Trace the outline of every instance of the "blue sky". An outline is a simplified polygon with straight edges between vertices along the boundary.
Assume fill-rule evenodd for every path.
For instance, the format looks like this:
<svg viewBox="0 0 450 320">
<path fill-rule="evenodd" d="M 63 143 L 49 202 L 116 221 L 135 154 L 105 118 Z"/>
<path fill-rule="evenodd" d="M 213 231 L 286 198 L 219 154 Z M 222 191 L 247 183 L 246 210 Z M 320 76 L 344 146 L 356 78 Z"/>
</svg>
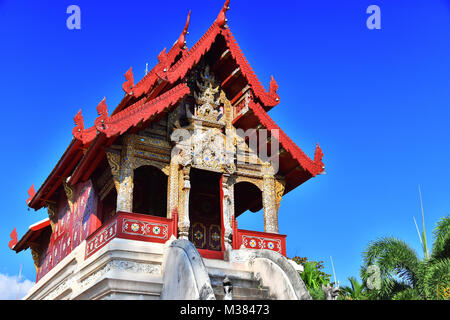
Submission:
<svg viewBox="0 0 450 320">
<path fill-rule="evenodd" d="M 432 242 L 432 231 L 438 219 L 450 213 L 450 129 L 450 0 L 414 1 L 268 1 L 232 0 L 227 15 L 230 27 L 241 48 L 263 85 L 268 89 L 271 74 L 277 80 L 281 103 L 269 113 L 285 132 L 312 158 L 317 141 L 323 149 L 326 174 L 313 178 L 282 199 L 279 217 L 280 233 L 287 234 L 287 253 L 324 261 L 327 273 L 332 273 L 330 259 L 332 255 L 338 281 L 344 284 L 348 276 L 359 276 L 362 252 L 370 241 L 382 236 L 395 236 L 405 240 L 422 256 L 413 216 L 421 226 L 418 184 L 422 187 L 428 242 Z M 132 66 L 136 81 L 143 77 L 146 63 L 151 67 L 157 62 L 157 54 L 165 47 L 170 48 L 183 28 L 188 11 L 192 11 L 187 45 L 191 48 L 215 19 L 223 1 L 85 1 L 40 1 L 0 0 L 0 77 L 3 143 L 1 197 L 3 222 L 0 227 L 0 274 L 15 276 L 23 264 L 22 276 L 34 281 L 35 271 L 29 250 L 18 255 L 8 249 L 9 234 L 16 226 L 20 238 L 30 225 L 46 217 L 46 211 L 26 211 L 27 189 L 34 183 L 37 189 L 49 174 L 72 139 L 73 116 L 82 108 L 86 127 L 93 124 L 98 103 L 104 96 L 111 111 L 123 97 L 124 73 Z M 239 220 L 239 228 L 263 230 L 262 212 L 244 214 Z M 71 3 L 81 7 L 81 30 L 68 30 L 66 9 Z M 381 30 L 368 30 L 366 8 L 374 3 L 381 8 Z"/>
</svg>

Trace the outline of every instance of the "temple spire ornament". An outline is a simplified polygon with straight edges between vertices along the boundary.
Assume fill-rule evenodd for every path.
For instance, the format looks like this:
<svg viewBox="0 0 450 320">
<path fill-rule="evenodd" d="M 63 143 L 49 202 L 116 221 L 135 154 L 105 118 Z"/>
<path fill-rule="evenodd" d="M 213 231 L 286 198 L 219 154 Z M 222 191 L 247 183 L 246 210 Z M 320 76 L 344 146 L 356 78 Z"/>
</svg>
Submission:
<svg viewBox="0 0 450 320">
<path fill-rule="evenodd" d="M 176 43 L 177 47 L 178 45 L 180 49 L 185 49 L 186 47 L 186 42 L 185 38 L 188 33 L 189 35 L 188 29 L 190 21 L 190 17 L 191 11 L 189 11 L 189 12 L 185 26 L 181 34 Z"/>
<path fill-rule="evenodd" d="M 106 99 L 105 96 L 99 104 L 98 103 L 97 110 L 98 116 L 100 116 L 95 119 L 95 126 L 99 131 L 103 131 L 106 127 L 105 128 L 105 123 L 108 118 L 108 111 L 106 103 Z"/>
<path fill-rule="evenodd" d="M 123 84 L 123 89 L 126 93 L 127 94 L 131 94 L 133 86 L 134 86 L 134 79 L 132 69 L 132 67 L 130 67 L 130 68 L 125 74 L 126 81 Z"/>
<path fill-rule="evenodd" d="M 315 151 L 314 160 L 314 164 L 315 163 L 321 166 L 321 168 L 324 168 L 324 165 L 322 161 L 324 155 L 322 150 L 321 149 L 319 145 L 319 143 L 318 142 Z"/>
<path fill-rule="evenodd" d="M 85 129 L 84 124 L 84 120 L 82 115 L 81 108 L 76 115 L 75 114 L 74 121 L 76 126 L 73 128 L 72 132 L 74 137 L 78 140 L 82 140 L 82 134 Z"/>
<path fill-rule="evenodd" d="M 28 205 L 31 200 L 32 200 L 36 193 L 35 191 L 34 184 L 31 184 L 33 185 L 29 188 L 28 193 L 29 197 L 26 202 Z"/>
<path fill-rule="evenodd" d="M 17 232 L 15 227 L 14 229 L 11 233 L 10 236 L 11 240 L 9 241 L 8 245 L 10 249 L 13 249 L 15 245 L 16 245 L 18 241 L 17 236 Z"/>
<path fill-rule="evenodd" d="M 222 28 L 227 28 L 227 22 L 226 13 L 230 8 L 229 6 L 230 0 L 226 0 L 224 5 L 221 10 L 216 20 L 216 23 Z"/>
<path fill-rule="evenodd" d="M 278 85 L 273 76 L 271 76 L 271 79 L 269 89 L 269 94 L 271 95 L 275 95 L 277 94 L 278 86 Z"/>
</svg>

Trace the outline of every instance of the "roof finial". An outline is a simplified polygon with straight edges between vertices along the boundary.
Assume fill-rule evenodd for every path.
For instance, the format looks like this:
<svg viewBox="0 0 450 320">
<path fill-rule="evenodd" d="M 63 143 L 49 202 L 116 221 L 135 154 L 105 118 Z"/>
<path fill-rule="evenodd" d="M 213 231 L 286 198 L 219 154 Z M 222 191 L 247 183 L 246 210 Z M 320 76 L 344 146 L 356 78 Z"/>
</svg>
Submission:
<svg viewBox="0 0 450 320">
<path fill-rule="evenodd" d="M 134 85 L 134 79 L 132 69 L 132 67 L 130 67 L 130 68 L 125 74 L 126 81 L 123 84 L 123 90 L 128 94 L 132 93 L 131 92 L 131 90 Z"/>
<path fill-rule="evenodd" d="M 275 80 L 273 76 L 271 76 L 271 79 L 269 89 L 269 94 L 274 95 L 278 94 L 277 93 L 278 87 L 278 85 Z"/>
<path fill-rule="evenodd" d="M 318 164 L 319 165 L 323 168 L 324 168 L 324 165 L 322 161 L 324 155 L 322 150 L 321 149 L 319 145 L 319 143 L 317 143 L 315 151 L 314 159 L 314 163 Z"/>
<path fill-rule="evenodd" d="M 105 127 L 105 122 L 108 118 L 108 112 L 106 102 L 106 97 L 104 97 L 102 101 L 98 104 L 97 108 L 97 112 L 99 116 L 99 117 L 96 118 L 94 123 L 96 128 L 100 131 L 104 129 Z"/>
<path fill-rule="evenodd" d="M 74 121 L 76 126 L 74 127 L 72 131 L 73 135 L 77 140 L 81 140 L 82 134 L 82 133 L 84 130 L 84 120 L 80 109 L 76 115 L 75 114 Z"/>
<path fill-rule="evenodd" d="M 185 36 L 189 33 L 188 30 L 189 25 L 190 21 L 190 17 L 191 11 L 189 11 L 189 12 L 185 26 L 177 42 L 176 43 L 179 47 L 181 49 L 185 48 L 186 43 L 185 38 Z"/>
<path fill-rule="evenodd" d="M 29 197 L 26 202 L 27 202 L 27 204 L 30 202 L 35 195 L 36 194 L 34 186 L 34 184 L 31 184 L 33 185 L 29 188 L 28 193 Z"/>
<path fill-rule="evenodd" d="M 17 236 L 17 232 L 15 227 L 14 229 L 10 234 L 11 239 L 8 244 L 9 248 L 13 250 L 15 245 L 16 245 L 18 241 Z"/>
<path fill-rule="evenodd" d="M 231 8 L 229 6 L 230 0 L 226 0 L 216 20 L 216 21 L 219 26 L 220 27 L 225 28 L 227 27 L 226 24 L 228 20 L 227 21 L 225 13 Z"/>
</svg>

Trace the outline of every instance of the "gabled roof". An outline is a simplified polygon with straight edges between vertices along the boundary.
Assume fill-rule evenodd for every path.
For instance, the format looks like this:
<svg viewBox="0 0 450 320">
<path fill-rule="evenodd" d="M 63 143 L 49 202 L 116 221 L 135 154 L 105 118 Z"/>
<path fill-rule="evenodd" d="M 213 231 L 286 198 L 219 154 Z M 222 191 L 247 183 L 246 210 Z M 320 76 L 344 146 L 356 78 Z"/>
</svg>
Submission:
<svg viewBox="0 0 450 320">
<path fill-rule="evenodd" d="M 242 100 L 243 95 L 250 90 L 252 94 L 252 100 L 248 107 L 253 111 L 243 118 L 235 119 L 236 126 L 244 126 L 249 123 L 259 124 L 269 129 L 278 129 L 280 133 L 280 142 L 287 154 L 283 156 L 285 174 L 288 176 L 287 192 L 312 177 L 323 172 L 322 152 L 317 145 L 314 161 L 310 159 L 276 124 L 266 112 L 278 104 L 280 99 L 277 93 L 278 86 L 272 76 L 268 92 L 263 87 L 238 45 L 228 26 L 225 14 L 228 9 L 229 0 L 227 0 L 221 10 L 217 18 L 211 26 L 192 48 L 188 50 L 185 44 L 185 39 L 190 18 L 190 12 L 182 33 L 168 53 L 165 48 L 158 56 L 158 64 L 135 85 L 131 67 L 125 75 L 126 81 L 123 86 L 126 95 L 110 116 L 104 98 L 97 107 L 99 116 L 90 128 L 85 129 L 81 109 L 74 118 L 76 126 L 73 130 L 74 139 L 54 170 L 28 204 L 37 211 L 45 202 L 67 177 L 70 184 L 76 184 L 79 179 L 87 179 L 104 156 L 104 147 L 110 145 L 120 135 L 132 128 L 157 118 L 168 112 L 183 98 L 190 93 L 189 87 L 183 82 L 188 74 L 200 61 L 204 57 L 215 49 L 217 71 L 226 70 L 221 76 L 222 89 L 227 90 L 232 103 Z M 252 117 L 251 122 L 246 121 Z"/>
</svg>

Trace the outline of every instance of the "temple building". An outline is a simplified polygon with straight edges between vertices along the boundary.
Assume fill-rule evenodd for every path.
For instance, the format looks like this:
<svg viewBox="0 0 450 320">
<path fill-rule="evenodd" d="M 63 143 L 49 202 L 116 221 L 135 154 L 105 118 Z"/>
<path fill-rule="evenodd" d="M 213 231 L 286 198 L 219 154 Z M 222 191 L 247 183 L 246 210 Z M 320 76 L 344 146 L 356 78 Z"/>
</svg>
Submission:
<svg viewBox="0 0 450 320">
<path fill-rule="evenodd" d="M 286 235 L 279 234 L 278 222 L 282 197 L 309 179 L 323 173 L 322 151 L 318 145 L 313 159 L 307 156 L 280 128 L 267 113 L 281 101 L 277 93 L 278 85 L 272 77 L 268 91 L 263 87 L 241 51 L 227 23 L 226 14 L 229 4 L 227 0 L 213 24 L 193 47 L 188 49 L 185 42 L 190 16 L 179 38 L 169 50 L 164 49 L 158 56 L 158 63 L 136 84 L 131 67 L 125 74 L 124 98 L 111 113 L 104 98 L 97 106 L 98 115 L 92 127 L 85 127 L 81 110 L 76 114 L 72 141 L 48 177 L 36 192 L 33 185 L 29 191 L 28 206 L 35 210 L 46 208 L 49 218 L 34 224 L 19 241 L 13 231 L 10 246 L 17 253 L 30 248 L 36 269 L 36 283 L 24 299 L 222 299 L 227 297 L 224 279 L 233 283 L 232 299 L 311 299 L 293 263 L 286 258 Z M 236 218 L 248 210 L 255 212 L 263 210 L 264 232 L 238 229 Z"/>
</svg>

